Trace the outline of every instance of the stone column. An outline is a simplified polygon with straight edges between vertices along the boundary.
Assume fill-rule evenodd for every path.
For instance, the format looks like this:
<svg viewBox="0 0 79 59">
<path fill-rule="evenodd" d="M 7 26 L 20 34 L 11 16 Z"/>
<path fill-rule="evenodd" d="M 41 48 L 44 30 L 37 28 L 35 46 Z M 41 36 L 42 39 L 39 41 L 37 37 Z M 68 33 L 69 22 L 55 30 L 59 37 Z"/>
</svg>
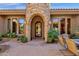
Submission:
<svg viewBox="0 0 79 59">
<path fill-rule="evenodd" d="M 50 25 L 48 27 L 48 22 L 45 22 L 45 26 L 44 24 L 45 28 L 44 31 L 45 35 L 44 33 L 45 38 L 45 42 L 47 42 L 48 32 Z"/>
<path fill-rule="evenodd" d="M 67 18 L 65 18 L 65 32 L 67 35 Z"/>
<path fill-rule="evenodd" d="M 12 17 L 11 19 L 11 29 L 10 27 L 11 31 L 12 34 L 12 28 L 13 30 L 12 26 L 13 28 L 12 21 Z"/>
<path fill-rule="evenodd" d="M 31 32 L 29 21 L 27 19 L 26 24 L 26 36 L 28 39 L 29 42 L 31 39 L 30 30 Z"/>
<path fill-rule="evenodd" d="M 19 33 L 19 23 L 17 21 L 17 36 Z"/>
<path fill-rule="evenodd" d="M 60 31 L 61 26 L 60 21 L 60 19 L 58 24 L 59 36 L 61 34 Z"/>
<path fill-rule="evenodd" d="M 5 22 L 6 23 L 5 27 L 6 25 L 6 32 L 9 32 L 8 27 L 8 17 Z"/>
</svg>

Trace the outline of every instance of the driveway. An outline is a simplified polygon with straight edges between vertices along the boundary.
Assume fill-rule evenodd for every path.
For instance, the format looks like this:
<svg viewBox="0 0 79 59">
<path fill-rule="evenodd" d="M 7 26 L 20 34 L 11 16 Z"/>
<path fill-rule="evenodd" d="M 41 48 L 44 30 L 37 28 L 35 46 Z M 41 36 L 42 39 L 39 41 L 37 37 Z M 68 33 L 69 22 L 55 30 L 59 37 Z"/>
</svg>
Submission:
<svg viewBox="0 0 79 59">
<path fill-rule="evenodd" d="M 9 45 L 9 49 L 2 53 L 0 53 L 1 56 L 61 56 L 66 55 L 64 56 L 70 55 L 70 56 L 74 54 L 72 54 L 68 51 L 62 49 L 64 48 L 58 43 L 48 44 L 46 43 L 42 40 L 33 40 L 26 43 L 21 43 L 16 41 L 10 40 L 12 41 L 5 42 L 0 45 Z"/>
</svg>

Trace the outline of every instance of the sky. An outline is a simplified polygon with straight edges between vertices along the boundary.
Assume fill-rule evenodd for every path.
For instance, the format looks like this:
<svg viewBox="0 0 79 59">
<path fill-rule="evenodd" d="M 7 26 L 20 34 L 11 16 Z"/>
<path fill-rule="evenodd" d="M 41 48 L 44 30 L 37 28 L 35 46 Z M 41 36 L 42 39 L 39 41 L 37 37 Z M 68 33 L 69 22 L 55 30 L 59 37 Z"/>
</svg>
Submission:
<svg viewBox="0 0 79 59">
<path fill-rule="evenodd" d="M 73 8 L 71 9 L 78 8 L 79 8 L 79 3 L 51 3 L 50 6 L 50 8 L 55 9 L 61 9 L 61 8 L 65 9 L 68 8 L 66 9 Z M 0 3 L 0 9 L 26 9 L 26 4 L 24 3 Z"/>
<path fill-rule="evenodd" d="M 72 9 L 76 8 L 79 9 L 79 3 L 53 3 L 55 4 L 51 4 L 51 8 L 56 9 L 60 8 L 58 9 L 64 8 L 62 9 L 67 9 L 71 8 Z"/>
<path fill-rule="evenodd" d="M 0 3 L 0 9 L 25 9 L 26 8 L 26 4 L 24 3 Z"/>
</svg>

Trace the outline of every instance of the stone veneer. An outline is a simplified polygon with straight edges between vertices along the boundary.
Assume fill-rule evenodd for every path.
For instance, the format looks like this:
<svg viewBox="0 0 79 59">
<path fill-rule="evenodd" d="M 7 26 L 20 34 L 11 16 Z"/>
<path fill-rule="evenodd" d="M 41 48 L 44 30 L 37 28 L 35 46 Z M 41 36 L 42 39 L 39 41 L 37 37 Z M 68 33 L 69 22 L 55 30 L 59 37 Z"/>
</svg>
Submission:
<svg viewBox="0 0 79 59">
<path fill-rule="evenodd" d="M 28 38 L 29 41 L 31 38 L 31 22 L 34 16 L 38 16 L 37 15 L 42 17 L 42 18 L 44 22 L 44 33 L 45 41 L 47 41 L 47 34 L 49 27 L 49 23 L 48 25 L 50 18 L 50 13 L 49 4 L 45 3 L 42 4 L 38 3 L 29 3 L 26 10 L 26 35 Z"/>
</svg>

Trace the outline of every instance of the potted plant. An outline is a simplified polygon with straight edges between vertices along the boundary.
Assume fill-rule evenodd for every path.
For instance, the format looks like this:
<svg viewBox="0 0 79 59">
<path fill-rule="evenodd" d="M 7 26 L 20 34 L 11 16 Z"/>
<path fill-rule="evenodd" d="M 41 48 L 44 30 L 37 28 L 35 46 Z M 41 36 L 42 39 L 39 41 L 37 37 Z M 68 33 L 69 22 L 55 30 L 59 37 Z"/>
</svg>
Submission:
<svg viewBox="0 0 79 59">
<path fill-rule="evenodd" d="M 2 33 L 0 33 L 0 41 L 2 41 Z"/>
<path fill-rule="evenodd" d="M 48 32 L 48 36 L 47 43 L 51 43 L 59 41 L 58 40 L 57 41 L 59 33 L 58 30 L 52 29 L 51 28 Z"/>
</svg>

